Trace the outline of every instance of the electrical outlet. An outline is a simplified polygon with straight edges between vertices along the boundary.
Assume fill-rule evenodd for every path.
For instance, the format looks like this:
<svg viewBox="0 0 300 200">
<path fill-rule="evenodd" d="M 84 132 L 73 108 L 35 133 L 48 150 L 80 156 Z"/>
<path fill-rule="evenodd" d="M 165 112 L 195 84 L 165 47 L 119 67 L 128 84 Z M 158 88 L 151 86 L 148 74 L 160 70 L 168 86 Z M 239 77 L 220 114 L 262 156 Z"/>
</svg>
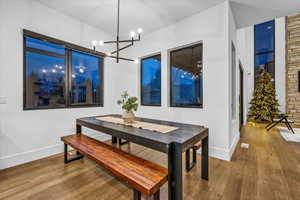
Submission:
<svg viewBox="0 0 300 200">
<path fill-rule="evenodd" d="M 241 148 L 245 148 L 248 149 L 250 145 L 246 143 L 241 143 Z"/>
<path fill-rule="evenodd" d="M 6 104 L 7 100 L 7 98 L 5 97 L 0 97 L 0 104 Z"/>
</svg>

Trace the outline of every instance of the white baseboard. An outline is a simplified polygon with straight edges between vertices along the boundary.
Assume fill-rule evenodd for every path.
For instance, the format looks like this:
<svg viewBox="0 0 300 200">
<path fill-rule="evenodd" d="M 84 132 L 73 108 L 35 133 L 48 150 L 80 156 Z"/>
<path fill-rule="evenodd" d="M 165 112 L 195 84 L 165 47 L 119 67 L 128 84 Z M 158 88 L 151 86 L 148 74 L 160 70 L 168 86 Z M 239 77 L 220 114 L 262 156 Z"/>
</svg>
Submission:
<svg viewBox="0 0 300 200">
<path fill-rule="evenodd" d="M 0 158 L 0 170 L 3 169 L 8 168 L 26 163 L 36 160 L 54 155 L 63 152 L 63 145 L 64 144 L 61 143 L 57 144 L 41 148 L 19 153 L 13 155 L 5 156 Z M 111 138 L 111 136 L 107 135 L 101 135 L 91 134 L 89 136 L 102 141 L 107 140 Z"/>
<path fill-rule="evenodd" d="M 221 148 L 217 147 L 209 147 L 209 156 L 212 157 L 223 160 L 227 161 L 231 161 L 231 158 L 238 143 L 240 138 L 240 136 L 238 133 L 235 137 L 231 146 L 230 149 Z M 197 152 L 197 153 L 201 154 L 201 147 Z"/>
<path fill-rule="evenodd" d="M 29 162 L 43 158 L 56 154 L 63 152 L 63 144 L 54 144 L 56 145 L 49 146 L 42 148 L 31 150 L 26 152 L 18 153 L 13 155 L 5 156 L 0 158 L 0 170 L 3 169 L 15 166 Z"/>
<path fill-rule="evenodd" d="M 230 161 L 235 150 L 240 139 L 240 133 L 239 133 L 237 134 L 236 135 L 233 140 L 232 144 L 230 148 L 229 154 L 230 156 Z"/>
<path fill-rule="evenodd" d="M 29 151 L 16 154 L 8 156 L 1 157 L 0 160 L 0 170 L 3 169 L 19 165 L 36 160 L 54 155 L 63 152 L 63 144 L 61 143 L 42 148 L 36 149 Z M 220 159 L 228 161 L 230 161 L 233 153 L 239 140 L 239 133 L 235 138 L 232 144 L 230 149 L 227 149 L 215 147 L 209 147 L 209 156 Z M 104 141 L 112 138 L 108 135 L 91 134 L 89 136 L 99 140 Z M 201 149 L 199 149 L 197 153 L 201 153 Z"/>
</svg>

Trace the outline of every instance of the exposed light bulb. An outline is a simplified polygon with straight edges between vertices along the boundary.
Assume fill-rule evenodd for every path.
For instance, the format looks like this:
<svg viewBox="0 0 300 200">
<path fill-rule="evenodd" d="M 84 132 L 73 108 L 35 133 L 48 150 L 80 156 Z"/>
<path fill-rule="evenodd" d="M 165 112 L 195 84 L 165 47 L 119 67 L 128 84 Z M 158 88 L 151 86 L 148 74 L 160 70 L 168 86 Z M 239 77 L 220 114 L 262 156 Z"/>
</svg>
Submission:
<svg viewBox="0 0 300 200">
<path fill-rule="evenodd" d="M 99 45 L 102 46 L 104 45 L 104 42 L 103 41 L 99 41 Z"/>
<path fill-rule="evenodd" d="M 139 33 L 137 34 L 142 34 L 143 33 L 143 29 L 142 28 L 138 28 L 137 32 Z"/>
<path fill-rule="evenodd" d="M 107 56 L 111 56 L 111 53 L 106 53 Z"/>
<path fill-rule="evenodd" d="M 76 78 L 75 74 L 72 74 L 72 78 Z"/>
<path fill-rule="evenodd" d="M 94 40 L 92 42 L 93 47 L 97 46 L 97 42 L 98 41 Z"/>
<path fill-rule="evenodd" d="M 80 73 L 84 73 L 84 69 L 82 68 L 80 68 L 79 71 Z"/>
<path fill-rule="evenodd" d="M 130 37 L 133 38 L 135 37 L 136 33 L 133 31 L 130 32 Z"/>
<path fill-rule="evenodd" d="M 135 64 L 138 64 L 139 62 L 138 58 L 137 60 L 136 58 L 134 61 Z"/>
<path fill-rule="evenodd" d="M 66 71 L 62 71 L 63 75 L 65 72 Z"/>
<path fill-rule="evenodd" d="M 45 69 L 43 69 L 42 72 L 45 73 L 48 71 Z"/>
<path fill-rule="evenodd" d="M 55 73 L 56 73 L 56 69 L 52 69 L 52 72 Z"/>
</svg>

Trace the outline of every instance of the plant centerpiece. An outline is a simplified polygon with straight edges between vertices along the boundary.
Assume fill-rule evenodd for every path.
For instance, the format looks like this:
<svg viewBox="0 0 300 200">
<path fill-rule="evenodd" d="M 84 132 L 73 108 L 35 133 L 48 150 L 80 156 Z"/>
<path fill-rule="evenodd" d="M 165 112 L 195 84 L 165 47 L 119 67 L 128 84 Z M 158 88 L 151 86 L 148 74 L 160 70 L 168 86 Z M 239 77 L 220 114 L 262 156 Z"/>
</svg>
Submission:
<svg viewBox="0 0 300 200">
<path fill-rule="evenodd" d="M 138 107 L 138 98 L 136 97 L 129 97 L 129 95 L 127 91 L 124 91 L 121 95 L 121 99 L 117 101 L 117 104 L 122 106 L 123 111 L 124 109 L 123 115 L 122 117 L 125 123 L 133 123 L 135 116 L 133 111 L 137 111 Z"/>
</svg>

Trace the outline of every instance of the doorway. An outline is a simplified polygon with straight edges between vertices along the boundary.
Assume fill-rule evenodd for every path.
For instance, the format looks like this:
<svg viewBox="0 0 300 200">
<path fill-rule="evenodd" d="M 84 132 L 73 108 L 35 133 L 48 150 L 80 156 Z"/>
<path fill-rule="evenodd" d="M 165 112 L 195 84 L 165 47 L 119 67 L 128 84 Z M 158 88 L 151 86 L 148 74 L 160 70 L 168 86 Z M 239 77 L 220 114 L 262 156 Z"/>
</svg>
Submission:
<svg viewBox="0 0 300 200">
<path fill-rule="evenodd" d="M 244 73 L 243 68 L 241 62 L 239 62 L 239 72 L 240 82 L 239 86 L 240 84 L 239 99 L 239 120 L 240 118 L 239 128 L 241 129 L 244 123 Z"/>
</svg>

